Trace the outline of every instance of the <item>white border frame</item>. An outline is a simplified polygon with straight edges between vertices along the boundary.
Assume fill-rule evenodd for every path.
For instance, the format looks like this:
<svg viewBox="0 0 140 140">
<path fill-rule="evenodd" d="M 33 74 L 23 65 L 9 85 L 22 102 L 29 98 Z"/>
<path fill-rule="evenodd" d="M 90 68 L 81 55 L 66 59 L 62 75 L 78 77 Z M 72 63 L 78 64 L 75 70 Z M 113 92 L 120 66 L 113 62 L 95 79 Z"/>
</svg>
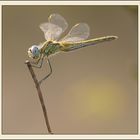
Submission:
<svg viewBox="0 0 140 140">
<path fill-rule="evenodd" d="M 139 16 L 140 12 L 139 7 L 140 9 L 140 2 L 138 1 L 0 1 L 0 20 L 1 18 L 0 27 L 1 32 L 0 37 L 0 44 L 2 44 L 2 6 L 5 5 L 137 5 L 138 7 L 138 47 L 139 45 L 139 38 L 140 40 L 139 33 L 140 31 L 139 26 L 140 20 Z M 0 115 L 0 139 L 140 139 L 140 127 L 139 129 L 140 124 L 139 117 L 138 120 L 138 134 L 130 135 L 109 135 L 57 135 L 53 134 L 53 135 L 48 134 L 44 135 L 10 135 L 2 134 L 2 129 L 1 131 L 2 125 L 2 115 Z M 140 111 L 139 104 L 140 106 L 139 99 L 140 101 L 140 96 L 138 96 L 138 116 L 140 116 Z M 2 59 L 0 62 L 1 67 L 0 72 L 0 77 L 2 77 Z M 2 45 L 0 48 L 0 58 L 2 58 Z M 0 82 L 0 88 L 2 92 L 2 79 Z M 2 110 L 2 103 L 0 103 L 0 113 Z M 138 61 L 139 63 L 140 58 L 139 54 L 138 57 Z M 140 85 L 138 81 L 138 83 L 138 92 Z M 2 102 L 2 97 L 1 99 L 2 94 L 1 93 L 0 99 Z M 138 55 L 140 52 L 139 47 L 138 49 Z M 140 67 L 138 64 L 138 69 L 140 69 Z M 140 77 L 138 73 L 138 75 L 138 80 Z"/>
</svg>

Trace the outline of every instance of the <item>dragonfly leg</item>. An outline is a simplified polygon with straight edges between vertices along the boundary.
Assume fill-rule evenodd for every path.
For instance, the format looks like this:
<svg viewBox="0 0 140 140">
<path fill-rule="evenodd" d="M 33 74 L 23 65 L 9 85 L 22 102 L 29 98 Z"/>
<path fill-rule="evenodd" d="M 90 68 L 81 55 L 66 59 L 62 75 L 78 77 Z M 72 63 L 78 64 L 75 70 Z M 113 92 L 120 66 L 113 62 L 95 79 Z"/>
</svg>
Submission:
<svg viewBox="0 0 140 140">
<path fill-rule="evenodd" d="M 50 69 L 50 71 L 44 78 L 39 81 L 39 85 L 40 84 L 49 77 L 52 73 L 52 69 L 51 64 L 49 60 L 50 59 L 47 59 Z"/>
<path fill-rule="evenodd" d="M 31 62 L 32 67 L 39 68 L 43 67 L 42 66 L 44 57 L 42 57 L 41 60 L 39 60 L 37 62 Z M 39 64 L 39 61 L 41 62 Z"/>
</svg>

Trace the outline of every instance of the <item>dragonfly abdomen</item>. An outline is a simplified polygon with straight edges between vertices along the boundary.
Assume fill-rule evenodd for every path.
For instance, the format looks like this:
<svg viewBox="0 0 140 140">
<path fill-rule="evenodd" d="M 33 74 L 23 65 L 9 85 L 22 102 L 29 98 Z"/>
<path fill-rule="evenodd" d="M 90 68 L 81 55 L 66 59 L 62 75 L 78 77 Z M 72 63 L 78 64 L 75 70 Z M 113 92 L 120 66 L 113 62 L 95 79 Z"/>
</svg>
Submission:
<svg viewBox="0 0 140 140">
<path fill-rule="evenodd" d="M 64 46 L 60 49 L 63 51 L 70 51 L 85 47 L 90 46 L 96 45 L 96 44 L 104 42 L 109 41 L 116 39 L 117 39 L 117 36 L 107 36 L 103 37 L 92 39 L 79 42 L 71 43 L 67 43 L 69 42 L 62 43 L 62 46 Z"/>
</svg>

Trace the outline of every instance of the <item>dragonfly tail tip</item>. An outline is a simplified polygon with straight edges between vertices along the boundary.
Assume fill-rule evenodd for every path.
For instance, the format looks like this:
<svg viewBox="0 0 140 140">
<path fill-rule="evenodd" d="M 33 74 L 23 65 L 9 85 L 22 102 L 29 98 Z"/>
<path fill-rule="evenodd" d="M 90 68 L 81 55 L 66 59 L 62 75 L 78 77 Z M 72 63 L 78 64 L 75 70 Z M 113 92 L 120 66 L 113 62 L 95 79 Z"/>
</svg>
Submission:
<svg viewBox="0 0 140 140">
<path fill-rule="evenodd" d="M 118 36 L 115 36 L 111 35 L 113 36 L 108 36 L 106 37 L 110 40 L 114 40 L 118 39 Z"/>
<path fill-rule="evenodd" d="M 118 39 L 118 36 L 111 36 L 115 39 Z"/>
</svg>

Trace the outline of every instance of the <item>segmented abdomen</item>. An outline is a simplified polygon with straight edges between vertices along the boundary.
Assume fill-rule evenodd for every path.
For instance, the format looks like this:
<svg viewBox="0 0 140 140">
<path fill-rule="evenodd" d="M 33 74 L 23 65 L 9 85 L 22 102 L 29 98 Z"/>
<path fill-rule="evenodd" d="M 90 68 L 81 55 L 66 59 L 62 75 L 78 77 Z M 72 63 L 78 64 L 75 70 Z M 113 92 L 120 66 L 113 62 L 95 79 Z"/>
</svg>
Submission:
<svg viewBox="0 0 140 140">
<path fill-rule="evenodd" d="M 59 48 L 63 51 L 70 51 L 85 47 L 90 46 L 96 45 L 96 44 L 108 41 L 110 41 L 118 38 L 115 36 L 104 36 L 106 37 L 102 37 L 88 40 L 79 42 L 72 43 L 64 42 L 61 43 L 61 48 Z"/>
</svg>

